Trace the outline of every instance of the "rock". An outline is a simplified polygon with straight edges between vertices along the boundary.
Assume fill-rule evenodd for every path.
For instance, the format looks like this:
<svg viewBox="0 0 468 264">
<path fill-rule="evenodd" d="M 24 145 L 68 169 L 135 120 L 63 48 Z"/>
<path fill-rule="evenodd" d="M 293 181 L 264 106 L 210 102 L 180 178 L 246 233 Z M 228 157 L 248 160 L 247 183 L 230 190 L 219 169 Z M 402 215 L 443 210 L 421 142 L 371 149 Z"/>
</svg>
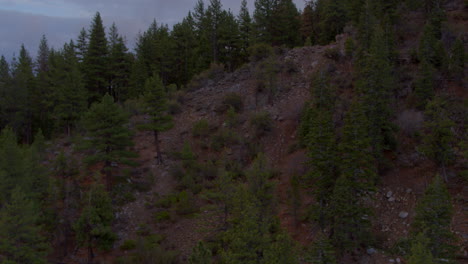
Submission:
<svg viewBox="0 0 468 264">
<path fill-rule="evenodd" d="M 387 198 L 389 198 L 393 196 L 393 192 L 392 191 L 388 191 L 386 195 Z"/>
<path fill-rule="evenodd" d="M 395 197 L 391 197 L 387 200 L 390 202 L 394 202 L 395 201 Z"/>
<path fill-rule="evenodd" d="M 406 188 L 406 193 L 409 194 L 413 191 L 411 190 L 413 189 L 409 188 L 407 190 Z"/>
<path fill-rule="evenodd" d="M 401 211 L 399 214 L 399 217 L 403 219 L 407 218 L 409 214 L 409 213 L 405 211 Z"/>
<path fill-rule="evenodd" d="M 401 263 L 401 259 L 399 258 L 397 258 L 396 261 L 397 263 Z"/>
<path fill-rule="evenodd" d="M 391 263 L 395 263 L 395 260 L 393 259 L 389 259 L 390 264 Z"/>
<path fill-rule="evenodd" d="M 376 249 L 372 248 L 368 248 L 367 250 L 367 254 L 372 255 L 376 253 L 377 252 Z"/>
</svg>

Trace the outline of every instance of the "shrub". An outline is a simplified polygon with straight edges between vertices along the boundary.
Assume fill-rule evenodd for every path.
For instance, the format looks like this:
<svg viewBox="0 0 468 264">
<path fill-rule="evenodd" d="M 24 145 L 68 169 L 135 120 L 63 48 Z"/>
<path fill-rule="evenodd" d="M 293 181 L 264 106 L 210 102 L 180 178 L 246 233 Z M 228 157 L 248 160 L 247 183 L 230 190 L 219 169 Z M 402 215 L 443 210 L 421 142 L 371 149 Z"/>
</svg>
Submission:
<svg viewBox="0 0 468 264">
<path fill-rule="evenodd" d="M 230 128 L 232 128 L 236 127 L 239 122 L 238 115 L 234 109 L 235 108 L 231 107 L 227 110 L 226 115 L 226 122 L 225 120 L 226 125 Z"/>
<path fill-rule="evenodd" d="M 257 137 L 263 136 L 265 133 L 271 131 L 273 128 L 273 121 L 269 113 L 265 111 L 256 114 L 251 118 L 250 123 L 254 130 Z"/>
<path fill-rule="evenodd" d="M 248 48 L 248 50 L 250 57 L 250 61 L 253 62 L 257 62 L 269 57 L 272 55 L 273 55 L 273 49 L 270 45 L 263 43 L 258 43 Z"/>
<path fill-rule="evenodd" d="M 194 137 L 198 137 L 203 138 L 208 136 L 210 132 L 210 127 L 208 122 L 206 119 L 202 119 L 194 123 L 192 130 L 192 134 Z"/>
<path fill-rule="evenodd" d="M 136 248 L 136 241 L 134 240 L 125 240 L 121 246 L 120 247 L 121 250 L 132 250 Z"/>
<path fill-rule="evenodd" d="M 222 148 L 235 144 L 239 142 L 239 138 L 235 132 L 229 129 L 222 129 L 220 132 L 213 136 L 211 146 L 212 149 L 216 151 L 220 151 Z"/>
<path fill-rule="evenodd" d="M 169 212 L 167 211 L 159 211 L 161 212 L 156 212 L 154 215 L 155 220 L 156 222 L 160 222 L 168 220 L 170 220 L 171 217 Z"/>
<path fill-rule="evenodd" d="M 187 193 L 186 191 L 182 191 L 179 195 L 179 201 L 177 205 L 176 210 L 177 214 L 182 215 L 190 215 L 195 213 L 199 210 L 195 203 L 195 200 L 192 194 Z"/>
<path fill-rule="evenodd" d="M 242 98 L 239 94 L 235 93 L 229 93 L 225 95 L 223 100 L 223 104 L 228 110 L 231 106 L 238 114 L 243 108 L 243 102 Z"/>
</svg>

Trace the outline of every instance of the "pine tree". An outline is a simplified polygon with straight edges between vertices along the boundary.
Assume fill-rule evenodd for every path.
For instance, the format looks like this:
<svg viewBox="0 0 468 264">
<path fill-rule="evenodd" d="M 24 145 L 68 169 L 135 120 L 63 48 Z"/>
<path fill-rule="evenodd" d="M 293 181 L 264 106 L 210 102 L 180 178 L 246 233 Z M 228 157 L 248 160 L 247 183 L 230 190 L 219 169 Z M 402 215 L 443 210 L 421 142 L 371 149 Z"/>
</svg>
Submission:
<svg viewBox="0 0 468 264">
<path fill-rule="evenodd" d="M 6 107 L 9 114 L 8 118 L 8 122 L 19 136 L 23 140 L 28 143 L 32 143 L 33 127 L 31 100 L 31 92 L 34 91 L 36 83 L 33 73 L 33 63 L 28 51 L 25 48 L 22 44 L 20 51 L 18 61 L 17 63 L 13 65 L 12 74 L 12 84 L 7 93 L 8 101 Z"/>
<path fill-rule="evenodd" d="M 261 43 L 272 44 L 272 37 L 274 20 L 273 19 L 273 11 L 276 5 L 277 0 L 255 0 L 254 5 L 255 3 L 255 10 L 253 15 L 254 21 L 254 41 L 257 43 Z"/>
<path fill-rule="evenodd" d="M 115 23 L 113 23 L 109 31 L 109 67 L 110 73 L 109 77 L 110 89 L 112 95 L 116 101 L 123 101 L 128 98 L 129 77 L 131 68 L 131 63 L 127 48 L 124 41 L 123 37 L 119 35 Z"/>
<path fill-rule="evenodd" d="M 93 248 L 96 247 L 100 249 L 107 250 L 111 249 L 116 237 L 112 230 L 112 223 L 114 218 L 111 200 L 103 185 L 96 183 L 91 186 L 91 187 L 84 200 L 85 205 L 78 219 L 74 224 L 73 227 L 76 233 L 76 238 L 79 245 L 88 249 L 88 263 L 92 263 L 94 256 Z"/>
<path fill-rule="evenodd" d="M 290 48 L 292 48 L 300 44 L 300 37 L 299 33 L 300 25 L 299 17 L 300 15 L 295 5 L 292 0 L 278 0 L 274 7 L 273 14 L 272 37 L 272 44 L 280 46 L 284 45 Z"/>
<path fill-rule="evenodd" d="M 341 175 L 336 182 L 334 188 L 331 200 L 331 206 L 330 215 L 332 218 L 332 237 L 334 244 L 341 252 L 353 250 L 359 245 L 369 243 L 370 225 L 369 216 L 372 212 L 363 203 L 363 199 L 368 196 L 368 192 L 374 189 L 376 176 L 376 171 L 374 159 L 371 150 L 371 141 L 367 134 L 368 124 L 363 107 L 360 102 L 354 102 L 347 114 L 343 130 L 342 140 L 339 146 L 339 152 L 342 153 L 340 163 L 340 169 Z"/>
<path fill-rule="evenodd" d="M 337 165 L 336 161 L 335 134 L 333 124 L 333 115 L 334 103 L 331 89 L 327 79 L 323 73 L 315 77 L 312 86 L 313 98 L 311 107 L 307 120 L 304 120 L 309 128 L 305 140 L 311 168 L 309 176 L 314 182 L 315 189 L 314 194 L 319 204 L 318 213 L 318 222 L 323 229 L 327 219 L 325 219 L 326 212 L 333 189 L 334 183 L 336 179 L 336 173 Z"/>
<path fill-rule="evenodd" d="M 8 115 L 7 111 L 8 99 L 10 99 L 6 96 L 8 95 L 8 90 L 11 89 L 11 78 L 10 67 L 4 56 L 1 56 L 0 59 L 0 126 L 1 128 L 5 127 L 8 121 Z"/>
<path fill-rule="evenodd" d="M 89 42 L 86 54 L 83 63 L 83 68 L 85 75 L 85 81 L 86 87 L 89 91 L 88 95 L 90 103 L 98 101 L 103 95 L 109 92 L 109 85 L 108 81 L 109 75 L 109 69 L 108 46 L 104 26 L 99 12 L 97 12 L 93 20 L 89 34 Z"/>
<path fill-rule="evenodd" d="M 337 262 L 334 248 L 331 239 L 327 238 L 325 234 L 319 233 L 310 250 L 310 252 L 307 257 L 307 261 L 316 264 L 336 264 Z"/>
<path fill-rule="evenodd" d="M 415 94 L 418 100 L 417 103 L 418 108 L 423 109 L 426 107 L 427 102 L 431 100 L 435 94 L 434 87 L 434 71 L 433 66 L 429 63 L 427 59 L 423 59 L 420 63 L 419 75 L 415 87 Z"/>
<path fill-rule="evenodd" d="M 163 159 L 160 148 L 159 141 L 159 133 L 170 129 L 173 125 L 172 121 L 172 117 L 167 113 L 167 96 L 162 83 L 160 79 L 155 75 L 147 80 L 145 87 L 146 92 L 144 97 L 145 101 L 145 108 L 146 113 L 150 115 L 150 122 L 140 126 L 141 129 L 148 130 L 152 131 L 154 136 L 154 142 L 156 150 L 156 159 L 158 164 L 163 164 Z"/>
<path fill-rule="evenodd" d="M 218 43 L 219 49 L 219 62 L 225 65 L 225 66 L 228 71 L 232 71 L 241 65 L 242 61 L 240 55 L 240 50 L 241 42 L 239 29 L 239 25 L 235 17 L 231 11 L 227 11 L 223 10 L 221 17 L 221 21 L 219 27 L 219 39 Z"/>
<path fill-rule="evenodd" d="M 65 44 L 62 50 L 54 56 L 54 62 L 51 66 L 52 78 L 52 88 L 55 92 L 53 96 L 55 101 L 52 114 L 57 123 L 57 127 L 65 129 L 67 135 L 71 135 L 71 129 L 87 109 L 87 100 L 83 77 L 80 71 L 80 67 L 76 55 L 73 42 L 68 43 L 70 44 Z"/>
<path fill-rule="evenodd" d="M 171 37 L 174 43 L 174 49 L 178 51 L 174 55 L 174 71 L 173 76 L 178 87 L 181 87 L 189 82 L 193 76 L 195 72 L 196 60 L 196 49 L 192 46 L 196 43 L 195 34 L 195 23 L 190 12 L 183 20 L 181 23 L 175 24 L 171 33 Z"/>
<path fill-rule="evenodd" d="M 88 51 L 88 43 L 89 39 L 88 32 L 84 29 L 86 28 L 82 28 L 78 37 L 76 41 L 76 49 L 77 49 L 76 53 L 78 60 L 79 63 L 83 63 Z"/>
<path fill-rule="evenodd" d="M 212 261 L 212 254 L 211 252 L 202 241 L 199 241 L 196 247 L 194 247 L 191 255 L 189 258 L 189 264 L 210 264 Z"/>
<path fill-rule="evenodd" d="M 450 71 L 451 73 L 456 79 L 463 80 L 465 67 L 465 62 L 466 58 L 465 51 L 463 43 L 460 38 L 457 38 L 455 42 L 452 47 L 450 63 Z"/>
<path fill-rule="evenodd" d="M 48 263 L 46 258 L 49 248 L 45 238 L 42 235 L 42 229 L 39 224 L 41 215 L 36 204 L 26 196 L 24 191 L 20 188 L 16 188 L 12 191 L 11 200 L 3 205 L 0 209 L 0 260 L 4 263 L 30 263 L 35 264 Z"/>
<path fill-rule="evenodd" d="M 423 233 L 419 233 L 416 237 L 412 243 L 411 250 L 411 254 L 408 260 L 408 264 L 436 264 L 436 263 L 428 247 L 428 240 L 424 235 Z"/>
<path fill-rule="evenodd" d="M 118 104 L 114 103 L 112 96 L 106 94 L 100 103 L 94 103 L 83 117 L 83 125 L 87 132 L 88 137 L 84 139 L 84 147 L 93 151 L 94 153 L 86 158 L 87 163 L 91 165 L 95 164 L 99 162 L 104 162 L 103 170 L 105 171 L 108 189 L 110 189 L 112 180 L 112 163 L 121 163 L 131 165 L 135 164 L 130 160 L 137 155 L 127 149 L 133 145 L 130 131 L 127 126 L 128 122 L 128 117 Z"/>
<path fill-rule="evenodd" d="M 345 5 L 344 1 L 336 0 L 324 0 L 320 10 L 320 19 L 321 17 L 319 28 L 320 26 L 319 41 L 322 44 L 327 44 L 335 40 L 335 36 L 342 33 L 344 26 L 347 21 Z"/>
<path fill-rule="evenodd" d="M 240 53 L 242 63 L 244 63 L 248 61 L 248 48 L 249 48 L 251 44 L 252 30 L 253 30 L 252 19 L 250 15 L 249 11 L 247 7 L 247 2 L 246 0 L 242 0 L 241 5 L 240 11 L 237 19 L 239 22 L 239 34 L 240 40 L 239 55 Z"/>
<path fill-rule="evenodd" d="M 369 134 L 371 141 L 374 156 L 379 162 L 382 157 L 383 150 L 393 149 L 396 143 L 394 136 L 395 125 L 391 122 L 393 115 L 391 108 L 391 97 L 394 84 L 393 67 L 389 60 L 389 53 L 390 49 L 385 41 L 384 33 L 380 27 L 376 25 L 369 50 L 369 54 L 364 56 L 359 73 L 359 78 L 357 86 L 362 98 L 366 113 L 367 118 L 369 122 Z"/>
<path fill-rule="evenodd" d="M 452 160 L 454 153 L 453 154 L 454 135 L 451 128 L 454 127 L 454 123 L 448 116 L 445 104 L 447 104 L 440 97 L 436 97 L 427 104 L 425 113 L 426 119 L 424 125 L 424 130 L 423 143 L 420 150 L 428 157 L 434 160 L 442 170 L 442 174 L 447 182 L 447 176 L 445 170 L 446 166 L 449 165 Z"/>
<path fill-rule="evenodd" d="M 439 260 L 446 259 L 450 264 L 453 259 L 455 250 L 453 245 L 454 237 L 450 229 L 451 219 L 452 219 L 453 209 L 447 187 L 444 183 L 441 177 L 437 175 L 426 190 L 424 195 L 418 203 L 416 209 L 416 216 L 412 225 L 413 231 L 416 236 L 415 241 L 416 245 L 421 242 L 419 236 L 425 235 L 423 236 L 427 238 L 427 243 L 425 247 L 431 252 L 435 259 Z M 447 263 L 447 261 L 436 261 L 442 263 Z"/>
</svg>

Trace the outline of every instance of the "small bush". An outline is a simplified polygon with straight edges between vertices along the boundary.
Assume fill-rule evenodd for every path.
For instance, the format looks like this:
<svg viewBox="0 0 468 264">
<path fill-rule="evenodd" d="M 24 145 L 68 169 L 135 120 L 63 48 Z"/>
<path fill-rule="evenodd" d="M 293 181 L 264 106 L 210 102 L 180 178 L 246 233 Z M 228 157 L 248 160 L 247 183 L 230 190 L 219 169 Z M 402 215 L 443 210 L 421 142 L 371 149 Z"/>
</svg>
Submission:
<svg viewBox="0 0 468 264">
<path fill-rule="evenodd" d="M 233 107 L 231 107 L 227 110 L 226 115 L 226 122 L 225 120 L 226 125 L 230 128 L 233 128 L 237 126 L 239 122 L 238 114 L 236 112 Z"/>
<path fill-rule="evenodd" d="M 161 212 L 157 212 L 154 214 L 154 218 L 156 222 L 161 222 L 166 221 L 171 219 L 170 213 L 167 211 L 159 211 Z"/>
<path fill-rule="evenodd" d="M 220 151 L 222 148 L 235 144 L 237 144 L 239 141 L 238 135 L 233 131 L 229 129 L 224 129 L 220 131 L 220 132 L 213 136 L 211 144 L 211 148 L 216 151 Z"/>
<path fill-rule="evenodd" d="M 121 246 L 120 247 L 121 250 L 131 250 L 135 249 L 137 245 L 136 246 L 136 241 L 134 240 L 125 240 Z"/>
<path fill-rule="evenodd" d="M 150 234 L 150 230 L 148 226 L 149 225 L 144 224 L 140 224 L 137 229 L 136 232 L 137 235 L 142 236 L 148 236 Z"/>
<path fill-rule="evenodd" d="M 326 48 L 324 55 L 325 57 L 335 61 L 339 61 L 339 60 L 341 56 L 340 52 L 338 48 L 328 48 L 327 50 Z"/>
<path fill-rule="evenodd" d="M 258 137 L 262 136 L 273 129 L 273 121 L 269 113 L 265 111 L 256 114 L 251 118 L 250 123 L 253 128 L 254 128 L 255 133 Z"/>
<path fill-rule="evenodd" d="M 155 205 L 158 207 L 164 208 L 168 209 L 169 208 L 178 201 L 177 195 L 171 194 L 173 195 L 168 195 L 163 197 L 156 202 Z"/>
<path fill-rule="evenodd" d="M 249 47 L 248 51 L 250 56 L 250 61 L 253 62 L 257 62 L 269 57 L 274 54 L 273 49 L 270 45 L 263 43 L 259 43 Z"/>
<path fill-rule="evenodd" d="M 235 93 L 228 93 L 228 94 L 224 96 L 223 103 L 227 110 L 228 109 L 231 107 L 238 113 L 242 111 L 243 107 L 243 102 L 242 98 L 239 94 Z"/>
<path fill-rule="evenodd" d="M 192 136 L 194 137 L 198 137 L 203 138 L 208 136 L 210 132 L 210 127 L 208 122 L 206 119 L 202 119 L 194 123 L 192 130 Z"/>
<path fill-rule="evenodd" d="M 190 194 L 184 191 L 182 191 L 179 195 L 179 201 L 177 205 L 176 210 L 177 214 L 182 215 L 190 215 L 195 213 L 199 210 L 195 203 L 195 200 L 192 194 Z"/>
</svg>

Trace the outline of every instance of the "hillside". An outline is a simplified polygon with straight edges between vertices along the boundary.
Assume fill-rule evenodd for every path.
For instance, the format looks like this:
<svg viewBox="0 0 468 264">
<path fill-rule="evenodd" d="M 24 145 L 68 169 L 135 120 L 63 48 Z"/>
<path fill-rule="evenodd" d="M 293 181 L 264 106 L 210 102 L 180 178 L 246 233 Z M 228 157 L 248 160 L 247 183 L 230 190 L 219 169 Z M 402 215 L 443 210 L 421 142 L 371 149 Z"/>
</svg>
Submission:
<svg viewBox="0 0 468 264">
<path fill-rule="evenodd" d="M 0 263 L 59 263 L 262 264 L 377 264 L 398 263 L 417 264 L 468 263 L 468 161 L 466 123 L 468 115 L 466 51 L 468 40 L 468 4 L 461 0 L 436 1 L 414 0 L 401 1 L 321 0 L 308 3 L 300 13 L 290 0 L 257 0 L 251 17 L 243 0 L 238 17 L 223 9 L 219 0 L 210 0 L 206 10 L 203 1 L 198 1 L 192 13 L 171 28 L 155 21 L 139 38 L 135 53 L 128 50 L 114 23 L 107 37 L 98 11 L 89 29 L 58 51 L 48 47 L 44 36 L 35 62 L 22 45 L 18 58 L 8 63 L 2 55 L 0 64 Z"/>
</svg>

